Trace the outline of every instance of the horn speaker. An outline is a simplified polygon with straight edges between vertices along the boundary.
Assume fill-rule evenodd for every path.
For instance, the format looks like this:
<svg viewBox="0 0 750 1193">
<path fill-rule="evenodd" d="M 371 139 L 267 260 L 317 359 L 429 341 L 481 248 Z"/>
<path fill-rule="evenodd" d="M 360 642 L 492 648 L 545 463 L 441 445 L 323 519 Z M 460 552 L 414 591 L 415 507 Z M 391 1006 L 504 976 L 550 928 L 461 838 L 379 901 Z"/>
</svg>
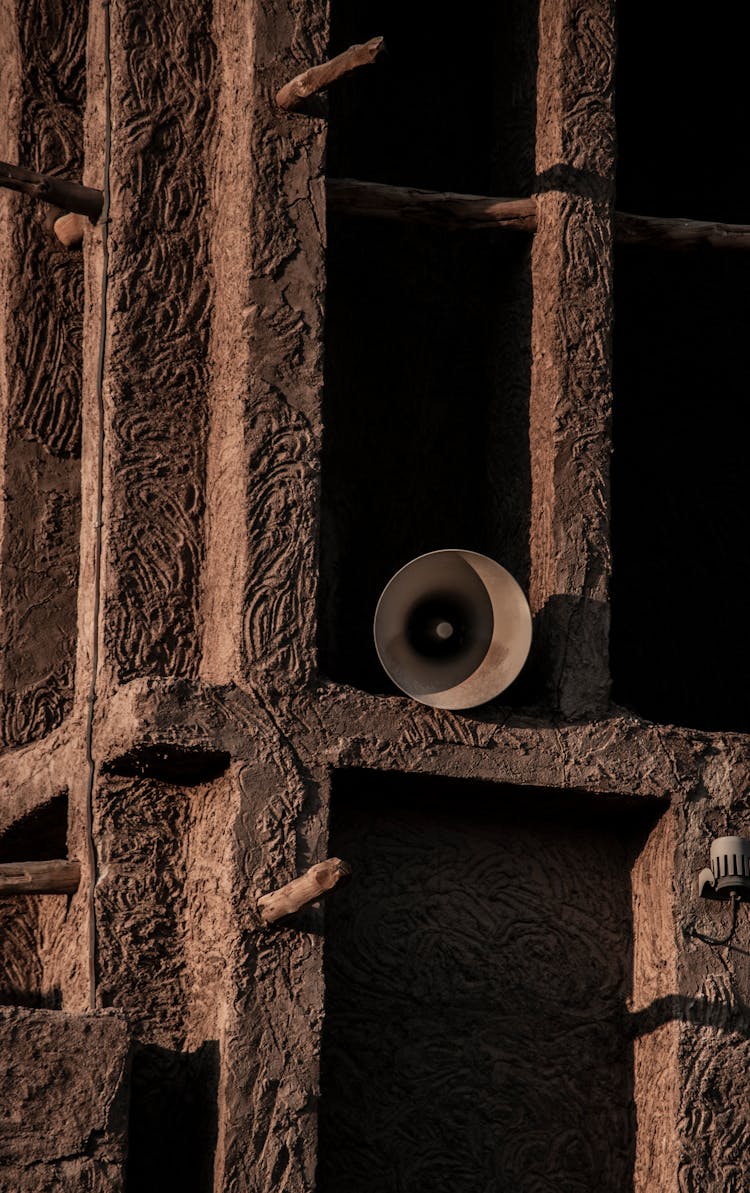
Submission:
<svg viewBox="0 0 750 1193">
<path fill-rule="evenodd" d="M 516 678 L 525 663 L 531 643 L 531 614 L 524 593 L 512 575 L 497 562 L 479 553 L 465 550 L 439 550 L 414 558 L 393 576 L 380 597 L 373 622 L 377 654 L 386 672 L 401 690 L 421 703 L 440 708 L 461 709 L 480 705 L 496 697 Z"/>
</svg>

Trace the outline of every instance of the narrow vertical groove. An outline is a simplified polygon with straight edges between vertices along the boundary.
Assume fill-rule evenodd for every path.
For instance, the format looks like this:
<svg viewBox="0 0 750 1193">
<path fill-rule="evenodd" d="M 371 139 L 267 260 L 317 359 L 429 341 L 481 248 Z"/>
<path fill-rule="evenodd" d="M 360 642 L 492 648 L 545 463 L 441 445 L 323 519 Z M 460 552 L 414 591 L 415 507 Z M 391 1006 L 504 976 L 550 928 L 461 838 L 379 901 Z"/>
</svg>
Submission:
<svg viewBox="0 0 750 1193">
<path fill-rule="evenodd" d="M 94 560 L 94 599 L 92 625 L 91 677 L 86 716 L 86 752 L 88 776 L 85 816 L 86 843 L 89 872 L 88 907 L 88 949 L 89 1005 L 92 1010 L 96 1009 L 96 946 L 95 891 L 97 875 L 97 861 L 93 827 L 93 795 L 96 770 L 93 745 L 93 729 L 99 656 L 99 630 L 101 599 L 101 567 L 104 453 L 104 400 L 103 396 L 107 324 L 108 270 L 109 265 L 108 232 L 110 194 L 111 117 L 110 8 L 110 0 L 102 0 L 104 15 L 105 117 L 104 177 L 103 184 L 104 201 L 100 223 L 102 239 L 102 262 L 100 328 L 96 381 L 96 402 L 98 425 L 98 439 L 96 469 L 96 510 Z"/>
</svg>

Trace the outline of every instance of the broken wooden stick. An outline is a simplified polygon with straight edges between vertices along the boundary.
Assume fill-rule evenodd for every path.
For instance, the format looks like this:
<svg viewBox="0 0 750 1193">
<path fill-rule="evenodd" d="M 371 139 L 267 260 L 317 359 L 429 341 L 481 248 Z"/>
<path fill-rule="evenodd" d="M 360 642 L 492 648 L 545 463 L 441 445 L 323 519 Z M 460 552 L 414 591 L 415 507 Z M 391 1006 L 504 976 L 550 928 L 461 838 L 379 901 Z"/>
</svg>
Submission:
<svg viewBox="0 0 750 1193">
<path fill-rule="evenodd" d="M 86 218 L 78 213 L 70 212 L 59 217 L 54 223 L 53 227 L 56 238 L 67 248 L 74 249 L 80 247 L 82 243 L 86 224 Z"/>
<path fill-rule="evenodd" d="M 6 896 L 22 894 L 73 894 L 78 888 L 80 880 L 80 863 L 74 860 L 50 860 L 42 861 L 0 863 L 0 896 Z"/>
<path fill-rule="evenodd" d="M 97 189 L 7 163 L 0 161 L 0 187 L 16 191 L 71 212 L 86 216 L 94 222 L 100 217 L 103 206 L 103 192 Z"/>
<path fill-rule="evenodd" d="M 385 43 L 382 35 L 371 39 L 365 43 L 353 45 L 342 53 L 322 64 L 308 69 L 283 86 L 276 95 L 276 105 L 285 111 L 293 111 L 311 97 L 361 67 L 374 63 L 379 54 L 385 50 Z"/>
<path fill-rule="evenodd" d="M 313 866 L 304 874 L 278 889 L 261 897 L 258 901 L 258 907 L 262 920 L 267 924 L 298 911 L 303 907 L 320 899 L 331 892 L 351 875 L 351 868 L 348 863 L 338 858 L 330 858 Z"/>
<path fill-rule="evenodd" d="M 453 229 L 485 230 L 502 229 L 525 232 L 535 232 L 537 224 L 536 200 L 532 197 L 518 198 L 505 198 L 448 192 L 437 192 L 350 179 L 331 179 L 327 179 L 327 199 L 329 210 L 356 215 L 400 221 L 422 223 Z"/>
</svg>

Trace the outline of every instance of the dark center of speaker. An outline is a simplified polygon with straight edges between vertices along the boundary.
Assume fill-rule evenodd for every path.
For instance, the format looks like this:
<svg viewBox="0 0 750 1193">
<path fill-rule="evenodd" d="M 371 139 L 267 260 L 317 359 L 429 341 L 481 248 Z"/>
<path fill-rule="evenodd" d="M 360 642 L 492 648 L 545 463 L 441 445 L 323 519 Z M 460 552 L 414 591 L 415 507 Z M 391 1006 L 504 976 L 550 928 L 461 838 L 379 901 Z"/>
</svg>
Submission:
<svg viewBox="0 0 750 1193">
<path fill-rule="evenodd" d="M 452 598 L 437 596 L 420 601 L 412 610 L 407 620 L 406 637 L 415 652 L 427 658 L 448 659 L 456 656 L 465 648 L 469 631 L 468 611 L 464 605 Z"/>
</svg>

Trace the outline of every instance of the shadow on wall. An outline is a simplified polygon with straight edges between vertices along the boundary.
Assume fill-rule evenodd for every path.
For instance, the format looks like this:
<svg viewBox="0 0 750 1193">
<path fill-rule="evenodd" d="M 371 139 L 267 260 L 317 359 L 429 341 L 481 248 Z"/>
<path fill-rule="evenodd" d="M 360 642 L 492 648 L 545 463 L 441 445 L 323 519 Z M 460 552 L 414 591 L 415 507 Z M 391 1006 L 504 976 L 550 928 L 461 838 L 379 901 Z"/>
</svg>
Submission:
<svg viewBox="0 0 750 1193">
<path fill-rule="evenodd" d="M 8 1006 L 37 1009 L 62 1010 L 62 991 L 57 985 L 40 991 L 21 987 L 1 981 L 0 986 L 0 1006 Z"/>
<path fill-rule="evenodd" d="M 218 1090 L 220 1063 L 218 1041 L 208 1041 L 193 1052 L 183 1052 L 154 1045 L 137 1045 L 133 1056 L 126 1186 L 127 1193 L 212 1193 L 214 1186 L 214 1161 L 218 1132 Z"/>
<path fill-rule="evenodd" d="M 608 603 L 578 594 L 552 595 L 534 616 L 532 644 L 528 660 L 520 675 L 498 700 L 499 704 L 515 707 L 539 705 L 566 712 L 573 708 L 577 717 L 598 713 L 607 708 L 609 700 L 609 681 L 601 661 L 606 657 L 610 615 Z M 573 677 L 573 686 L 567 676 Z"/>
<path fill-rule="evenodd" d="M 734 999 L 730 1002 L 713 1000 L 702 997 L 690 997 L 679 995 L 669 995 L 657 999 L 641 1010 L 627 1015 L 627 1030 L 631 1038 L 642 1037 L 671 1022 L 678 1022 L 739 1035 L 750 1040 L 750 1007 L 739 999 Z"/>
</svg>

